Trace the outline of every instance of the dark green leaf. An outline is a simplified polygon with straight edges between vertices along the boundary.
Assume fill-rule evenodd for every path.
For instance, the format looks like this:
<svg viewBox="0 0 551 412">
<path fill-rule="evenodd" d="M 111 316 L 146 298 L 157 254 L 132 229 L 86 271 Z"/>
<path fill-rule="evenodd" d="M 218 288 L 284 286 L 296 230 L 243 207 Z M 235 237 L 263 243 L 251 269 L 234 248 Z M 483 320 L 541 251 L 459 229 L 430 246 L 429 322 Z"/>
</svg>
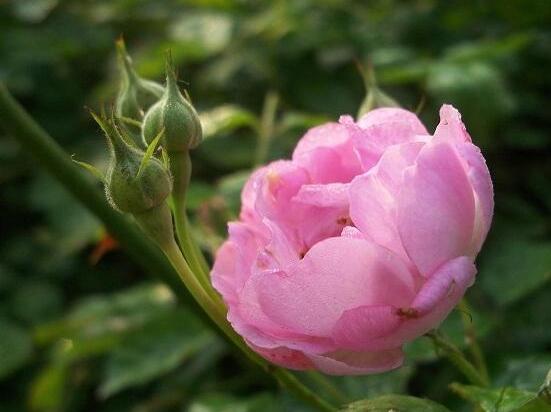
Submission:
<svg viewBox="0 0 551 412">
<path fill-rule="evenodd" d="M 372 399 L 359 401 L 348 405 L 342 409 L 342 412 L 387 412 L 391 411 L 402 412 L 449 412 L 449 410 L 443 406 L 435 402 L 425 399 L 401 395 L 385 395 L 380 397 Z"/>
<path fill-rule="evenodd" d="M 4 318 L 0 318 L 0 379 L 5 378 L 28 362 L 32 354 L 32 342 L 28 332 L 19 326 Z"/>
<path fill-rule="evenodd" d="M 536 399 L 536 393 L 522 390 L 510 387 L 498 388 L 484 388 L 454 383 L 449 386 L 453 391 L 463 398 L 479 406 L 486 412 L 503 412 L 524 411 L 522 412 L 535 411 L 544 412 L 551 411 L 551 404 L 546 405 L 541 399 Z M 532 409 L 537 406 L 539 409 Z"/>
</svg>

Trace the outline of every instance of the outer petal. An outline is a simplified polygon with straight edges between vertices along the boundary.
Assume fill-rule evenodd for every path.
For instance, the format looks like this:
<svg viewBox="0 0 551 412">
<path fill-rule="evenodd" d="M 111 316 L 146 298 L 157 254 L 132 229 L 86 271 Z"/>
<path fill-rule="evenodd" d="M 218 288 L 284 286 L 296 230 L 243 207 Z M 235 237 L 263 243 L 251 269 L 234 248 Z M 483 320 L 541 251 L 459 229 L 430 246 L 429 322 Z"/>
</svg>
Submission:
<svg viewBox="0 0 551 412">
<path fill-rule="evenodd" d="M 213 285 L 223 297 L 226 302 L 233 302 L 249 277 L 259 249 L 267 242 L 264 236 L 252 224 L 237 222 L 232 222 L 228 224 L 229 230 L 229 240 L 224 243 L 217 253 L 211 276 Z"/>
<path fill-rule="evenodd" d="M 386 148 L 393 145 L 415 140 L 422 136 L 429 135 L 426 129 L 414 113 L 398 108 L 381 108 L 369 112 L 360 119 L 357 123 L 358 127 L 364 131 L 364 134 L 355 134 L 353 141 L 354 145 L 362 163 L 364 170 L 368 170 L 376 164 L 380 156 Z"/>
<path fill-rule="evenodd" d="M 485 239 L 490 228 L 493 214 L 494 203 L 493 194 L 493 187 L 490 174 L 486 165 L 485 160 L 481 153 L 479 148 L 470 143 L 456 145 L 456 147 L 466 167 L 468 177 L 474 191 L 476 209 L 475 218 L 475 227 L 472 242 L 472 255 L 475 256 L 479 251 Z"/>
<path fill-rule="evenodd" d="M 252 348 L 263 357 L 274 364 L 287 368 L 297 370 L 305 370 L 312 369 L 315 367 L 311 360 L 302 351 L 294 350 L 284 347 L 278 347 L 271 349 L 267 349 L 253 345 L 249 343 Z"/>
<path fill-rule="evenodd" d="M 389 349 L 397 347 L 420 336 L 439 325 L 456 305 L 473 281 L 476 270 L 470 258 L 463 256 L 446 263 L 431 276 L 410 304 L 404 307 L 376 306 L 368 306 L 356 308 L 345 312 L 334 328 L 333 333 L 336 344 L 343 348 L 351 350 L 368 350 L 373 351 Z"/>
<path fill-rule="evenodd" d="M 465 126 L 461 120 L 461 116 L 458 110 L 450 105 L 443 105 L 440 110 L 440 122 L 435 131 L 434 136 L 435 138 L 439 139 L 452 141 L 460 143 L 465 142 L 471 142 L 471 138 L 466 129 Z"/>
<path fill-rule="evenodd" d="M 400 136 L 393 137 L 388 136 L 394 144 L 402 142 L 406 140 L 412 135 L 424 135 L 428 134 L 426 129 L 415 113 L 401 108 L 379 108 L 370 111 L 361 117 L 357 122 L 358 126 L 364 129 L 367 129 L 374 126 L 389 125 L 398 125 L 400 131 L 407 131 Z"/>
<path fill-rule="evenodd" d="M 453 146 L 445 142 L 437 142 L 433 141 L 425 146 L 420 153 L 415 166 L 408 168 L 405 173 L 402 187 L 398 197 L 397 216 L 398 228 L 404 248 L 423 276 L 429 276 L 444 262 L 469 252 L 474 227 L 475 209 L 473 191 L 462 164 Z"/>
<path fill-rule="evenodd" d="M 364 175 L 357 176 L 350 185 L 350 215 L 353 222 L 364 235 L 378 244 L 390 249 L 407 260 L 407 256 L 402 246 L 396 223 L 396 200 L 402 183 L 404 170 L 413 164 L 424 143 L 420 142 L 410 142 L 388 148 L 384 153 L 376 166 Z"/>
<path fill-rule="evenodd" d="M 390 252 L 364 240 L 340 237 L 327 239 L 315 245 L 307 254 L 304 259 L 286 274 L 278 274 L 251 278 L 256 284 L 256 290 L 262 311 L 275 322 L 293 331 L 313 336 L 330 336 L 334 326 L 345 310 L 364 305 L 390 304 L 398 306 L 407 305 L 414 296 L 413 278 L 403 263 Z"/>
<path fill-rule="evenodd" d="M 290 161 L 277 161 L 270 164 L 264 168 L 264 173 L 259 176 L 258 184 L 256 192 L 257 196 L 255 202 L 255 206 L 257 211 L 260 216 L 267 217 L 274 221 L 278 221 L 292 218 L 290 206 L 292 199 L 297 193 L 303 185 L 310 183 L 310 179 L 306 170 Z"/>
<path fill-rule="evenodd" d="M 241 193 L 241 206 L 240 219 L 244 221 L 255 221 L 259 220 L 255 207 L 255 204 L 261 180 L 267 171 L 267 167 L 261 167 L 252 173 L 245 184 Z"/>
<path fill-rule="evenodd" d="M 361 172 L 360 164 L 351 142 L 351 138 L 349 128 L 339 123 L 329 123 L 310 129 L 298 143 L 292 155 L 293 162 L 305 168 L 309 173 L 312 179 L 312 183 L 321 183 L 348 182 L 357 174 Z"/>
<path fill-rule="evenodd" d="M 334 375 L 355 375 L 379 373 L 391 370 L 399 367 L 402 365 L 404 357 L 402 350 L 399 348 L 384 351 L 374 352 L 355 352 L 341 351 L 330 354 L 322 355 L 307 355 L 317 369 L 327 374 Z"/>
<path fill-rule="evenodd" d="M 403 322 L 394 335 L 387 338 L 387 345 L 391 346 L 395 341 L 408 342 L 439 326 L 464 295 L 468 287 L 472 285 L 476 272 L 476 268 L 469 257 L 462 256 L 445 263 L 438 269 L 419 292 L 411 306 L 412 312 L 418 316 L 402 316 Z"/>
</svg>

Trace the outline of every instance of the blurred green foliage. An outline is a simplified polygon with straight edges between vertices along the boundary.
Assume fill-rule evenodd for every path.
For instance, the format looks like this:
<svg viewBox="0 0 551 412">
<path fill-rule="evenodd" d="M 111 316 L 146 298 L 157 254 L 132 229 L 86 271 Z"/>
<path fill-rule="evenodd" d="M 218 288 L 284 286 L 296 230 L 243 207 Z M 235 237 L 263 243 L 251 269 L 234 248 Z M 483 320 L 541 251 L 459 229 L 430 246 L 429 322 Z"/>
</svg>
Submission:
<svg viewBox="0 0 551 412">
<path fill-rule="evenodd" d="M 428 397 L 453 410 L 470 410 L 463 398 L 487 411 L 544 410 L 532 400 L 551 365 L 551 110 L 551 4 L 547 1 L 375 1 L 301 0 L 252 1 L 242 0 L 8 0 L 0 3 L 0 78 L 68 152 L 103 168 L 107 156 L 100 133 L 83 108 L 112 104 L 117 85 L 114 40 L 123 33 L 141 75 L 162 78 L 164 50 L 171 49 L 184 83 L 203 119 L 206 140 L 193 154 L 194 174 L 189 200 L 195 230 L 201 237 L 204 249 L 212 253 L 225 237 L 225 223 L 237 215 L 241 187 L 256 162 L 287 156 L 306 128 L 344 113 L 356 113 L 365 92 L 354 62 L 373 63 L 381 87 L 408 109 L 418 108 L 430 131 L 435 125 L 439 106 L 446 101 L 459 108 L 475 142 L 482 147 L 494 179 L 497 205 L 494 226 L 479 260 L 478 282 L 469 292 L 473 323 L 488 359 L 494 390 L 449 383 L 462 378 L 436 354 L 426 338 L 410 344 L 408 362 L 402 369 L 377 376 L 333 379 L 354 400 L 396 393 Z M 98 247 L 111 245 L 100 224 L 39 169 L 9 136 L 0 135 L 1 238 L 0 243 L 0 411 L 57 411 L 310 411 L 263 379 L 188 313 L 177 306 L 168 289 L 155 284 L 120 251 L 109 251 L 96 263 Z M 461 315 L 457 310 L 441 329 L 460 345 L 465 344 Z M 376 398 L 377 407 L 388 407 L 386 398 Z M 370 410 L 364 401 L 350 410 Z"/>
</svg>

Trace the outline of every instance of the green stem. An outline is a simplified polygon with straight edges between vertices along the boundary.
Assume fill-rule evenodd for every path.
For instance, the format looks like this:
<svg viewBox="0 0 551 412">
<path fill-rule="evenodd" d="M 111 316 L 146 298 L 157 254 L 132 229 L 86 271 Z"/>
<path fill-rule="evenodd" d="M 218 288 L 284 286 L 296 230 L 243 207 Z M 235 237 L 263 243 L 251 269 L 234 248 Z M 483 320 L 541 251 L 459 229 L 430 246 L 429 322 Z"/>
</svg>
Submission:
<svg viewBox="0 0 551 412">
<path fill-rule="evenodd" d="M 436 348 L 441 350 L 448 359 L 472 384 L 483 387 L 487 387 L 489 383 L 477 370 L 473 365 L 455 345 L 435 330 L 426 334 L 433 342 Z"/>
<path fill-rule="evenodd" d="M 298 390 L 294 393 L 304 400 L 307 400 L 311 404 L 316 406 L 320 411 L 331 412 L 336 412 L 337 408 L 334 407 L 310 390 L 298 380 L 295 376 L 285 369 L 277 368 L 272 373 L 281 384 L 286 387 L 293 387 Z"/>
<path fill-rule="evenodd" d="M 350 401 L 348 398 L 327 376 L 323 375 L 316 371 L 310 371 L 306 373 L 311 380 L 322 390 L 330 396 L 333 400 L 342 405 L 346 404 Z"/>
<path fill-rule="evenodd" d="M 255 157 L 255 165 L 258 166 L 264 163 L 268 154 L 271 139 L 272 139 L 274 129 L 275 119 L 279 98 L 278 94 L 272 91 L 267 93 L 265 98 L 262 112 Z"/>
<path fill-rule="evenodd" d="M 211 290 L 209 275 L 209 268 L 204 256 L 193 239 L 186 212 L 186 196 L 190 181 L 192 164 L 188 151 L 179 151 L 177 152 L 169 152 L 170 162 L 170 167 L 173 178 L 173 192 L 172 197 L 174 208 L 174 217 L 176 229 L 176 233 L 183 253 L 186 259 L 199 276 L 200 281 L 204 288 L 209 291 Z"/>
<path fill-rule="evenodd" d="M 474 363 L 484 380 L 488 382 L 490 381 L 485 359 L 484 354 L 478 342 L 472 318 L 470 315 L 471 310 L 469 304 L 464 297 L 459 303 L 458 308 L 461 312 L 463 327 L 464 327 L 466 342 L 471 354 Z"/>
<path fill-rule="evenodd" d="M 127 218 L 110 207 L 98 187 L 88 179 L 54 140 L 35 122 L 13 98 L 4 85 L 0 82 L 0 122 L 6 129 L 21 145 L 32 156 L 78 200 L 90 211 L 101 220 L 112 235 L 119 240 L 122 247 L 139 263 L 151 273 L 156 275 L 171 288 L 181 303 L 186 306 L 212 326 L 219 333 L 218 323 L 211 320 L 192 297 L 180 280 L 180 275 L 169 262 L 165 254 Z M 266 361 L 249 349 L 241 339 L 229 326 L 225 326 L 222 335 L 226 340 L 237 346 L 256 364 L 265 372 L 274 377 L 299 398 L 322 411 L 328 412 L 336 410 L 303 385 L 296 377 L 286 370 L 269 365 Z M 185 270 L 184 262 L 177 263 Z"/>
</svg>

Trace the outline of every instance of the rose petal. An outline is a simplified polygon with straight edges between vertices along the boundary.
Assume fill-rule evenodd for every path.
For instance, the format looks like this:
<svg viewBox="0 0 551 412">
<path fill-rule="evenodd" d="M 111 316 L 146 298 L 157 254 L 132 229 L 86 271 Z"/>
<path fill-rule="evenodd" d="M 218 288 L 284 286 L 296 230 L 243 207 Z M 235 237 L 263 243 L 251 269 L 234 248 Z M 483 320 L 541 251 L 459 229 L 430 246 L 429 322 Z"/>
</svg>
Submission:
<svg viewBox="0 0 551 412">
<path fill-rule="evenodd" d="M 396 219 L 397 197 L 402 183 L 404 170 L 413 164 L 424 143 L 418 142 L 412 142 L 390 147 L 382 156 L 377 165 L 367 173 L 356 177 L 350 185 L 350 216 L 355 225 L 368 237 L 378 244 L 390 249 L 404 258 L 408 259 L 403 247 L 398 231 Z"/>
<path fill-rule="evenodd" d="M 423 147 L 415 165 L 405 170 L 402 186 L 397 201 L 397 218 L 399 234 L 406 252 L 424 276 L 430 276 L 440 265 L 449 260 L 468 253 L 474 229 L 474 201 L 473 192 L 460 159 L 452 145 L 445 142 L 432 142 Z"/>
<path fill-rule="evenodd" d="M 399 367 L 403 364 L 404 356 L 402 350 L 398 348 L 390 350 L 377 352 L 350 352 L 342 351 L 327 355 L 307 355 L 317 369 L 327 374 L 334 375 L 350 375 L 373 374 L 391 370 Z"/>
<path fill-rule="evenodd" d="M 281 274 L 251 278 L 256 284 L 256 290 L 260 304 L 264 313 L 275 322 L 292 330 L 315 336 L 330 336 L 334 326 L 344 311 L 358 306 L 384 304 L 400 306 L 410 302 L 414 294 L 413 278 L 402 262 L 390 252 L 364 240 L 340 237 L 327 239 L 315 245 L 307 254 L 302 261 L 286 274 Z"/>
<path fill-rule="evenodd" d="M 351 142 L 349 130 L 348 128 L 338 123 L 327 123 L 327 124 L 310 129 L 297 144 L 292 156 L 293 162 L 305 168 L 309 173 L 313 183 L 349 182 L 355 175 L 361 172 L 360 164 Z"/>
<path fill-rule="evenodd" d="M 464 144 L 458 144 L 456 147 L 462 159 L 466 165 L 468 178 L 474 190 L 475 206 L 475 225 L 472 242 L 472 251 L 471 255 L 476 256 L 485 240 L 491 224 L 493 213 L 494 204 L 493 193 L 493 187 L 490 174 L 486 165 L 485 160 L 481 153 L 479 148 L 469 143 Z"/>
<path fill-rule="evenodd" d="M 435 131 L 434 136 L 437 139 L 453 141 L 461 143 L 464 142 L 471 142 L 471 138 L 466 129 L 465 126 L 461 120 L 461 116 L 458 110 L 450 105 L 443 105 L 440 110 L 440 122 Z"/>
</svg>

